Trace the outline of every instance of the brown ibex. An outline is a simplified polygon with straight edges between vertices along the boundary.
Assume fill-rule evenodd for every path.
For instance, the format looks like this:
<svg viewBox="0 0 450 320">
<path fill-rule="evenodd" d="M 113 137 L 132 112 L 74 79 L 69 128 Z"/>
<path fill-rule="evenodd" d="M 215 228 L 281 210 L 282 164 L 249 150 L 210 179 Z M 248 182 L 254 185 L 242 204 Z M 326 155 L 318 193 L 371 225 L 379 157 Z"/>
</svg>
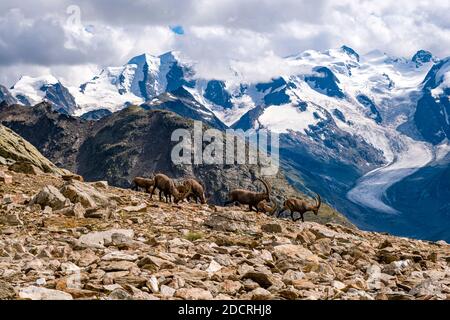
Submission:
<svg viewBox="0 0 450 320">
<path fill-rule="evenodd" d="M 278 206 L 276 202 L 274 201 L 272 201 L 272 206 L 270 206 L 270 204 L 268 201 L 264 200 L 258 203 L 256 207 L 257 211 L 258 212 L 262 212 L 271 216 L 278 210 Z"/>
<path fill-rule="evenodd" d="M 270 197 L 271 189 L 269 184 L 265 181 L 259 178 L 255 179 L 261 181 L 264 185 L 266 191 L 261 193 L 256 192 L 243 189 L 236 189 L 232 190 L 229 194 L 229 199 L 224 205 L 237 202 L 244 205 L 248 205 L 251 212 L 255 208 L 258 212 L 257 205 L 263 200 L 270 201 Z"/>
<path fill-rule="evenodd" d="M 151 192 L 150 197 L 152 197 L 156 188 L 160 189 L 159 190 L 159 198 L 161 202 L 163 193 L 166 198 L 166 202 L 172 201 L 171 197 L 174 196 L 174 202 L 177 203 L 186 197 L 191 191 L 190 187 L 183 193 L 178 191 L 173 180 L 167 176 L 163 174 L 156 174 L 154 178 L 154 183 L 153 188 Z"/>
<path fill-rule="evenodd" d="M 154 179 L 152 178 L 135 177 L 133 180 L 132 190 L 139 191 L 140 188 L 142 188 L 146 191 L 144 192 L 150 192 L 150 188 L 154 185 Z"/>
<path fill-rule="evenodd" d="M 196 180 L 191 178 L 184 181 L 183 184 L 184 185 L 186 189 L 191 187 L 191 193 L 187 195 L 187 196 L 188 202 L 192 196 L 195 201 L 197 204 L 199 200 L 201 204 L 206 204 L 206 199 L 204 191 L 204 187 Z"/>
<path fill-rule="evenodd" d="M 321 198 L 319 194 L 317 194 L 317 198 L 315 200 L 315 205 L 309 203 L 304 200 L 296 198 L 290 198 L 285 200 L 282 208 L 277 215 L 277 218 L 283 211 L 289 210 L 292 220 L 296 221 L 300 219 L 304 222 L 304 213 L 309 212 L 313 212 L 317 216 L 321 205 Z M 295 212 L 299 213 L 300 217 L 296 219 L 294 217 Z"/>
</svg>

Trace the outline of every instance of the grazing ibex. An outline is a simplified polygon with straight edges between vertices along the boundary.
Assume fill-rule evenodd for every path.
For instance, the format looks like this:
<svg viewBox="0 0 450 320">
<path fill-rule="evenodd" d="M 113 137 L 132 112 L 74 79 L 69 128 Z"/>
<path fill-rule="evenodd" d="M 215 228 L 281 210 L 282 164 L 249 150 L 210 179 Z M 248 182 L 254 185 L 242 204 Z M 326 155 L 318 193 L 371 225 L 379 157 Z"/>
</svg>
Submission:
<svg viewBox="0 0 450 320">
<path fill-rule="evenodd" d="M 309 212 L 313 212 L 317 216 L 321 205 L 321 198 L 319 194 L 317 194 L 317 198 L 315 200 L 315 205 L 309 203 L 304 200 L 295 198 L 290 198 L 284 201 L 283 207 L 278 214 L 277 217 L 284 211 L 289 210 L 292 220 L 296 221 L 300 219 L 304 222 L 304 213 Z M 296 219 L 294 217 L 294 212 L 298 212 L 300 215 L 300 217 Z"/>
<path fill-rule="evenodd" d="M 265 200 L 263 200 L 258 203 L 256 207 L 257 211 L 258 212 L 262 212 L 271 216 L 278 210 L 278 206 L 276 202 L 274 201 L 272 201 L 272 206 L 270 206 L 269 202 Z"/>
<path fill-rule="evenodd" d="M 183 184 L 184 185 L 186 189 L 191 187 L 191 193 L 187 195 L 188 201 L 192 197 L 195 201 L 197 204 L 199 200 L 201 204 L 206 204 L 206 199 L 204 191 L 204 187 L 196 180 L 191 178 L 184 181 Z"/>
<path fill-rule="evenodd" d="M 150 192 L 150 188 L 154 185 L 154 179 L 139 177 L 135 177 L 133 180 L 132 190 L 139 191 L 140 188 L 142 188 L 146 191 L 144 192 Z"/>
<path fill-rule="evenodd" d="M 270 197 L 271 189 L 269 184 L 265 181 L 259 178 L 255 179 L 261 181 L 264 185 L 266 191 L 261 193 L 251 191 L 243 189 L 238 189 L 232 190 L 229 194 L 229 200 L 225 202 L 225 205 L 237 202 L 244 205 L 248 205 L 251 212 L 255 208 L 258 212 L 257 205 L 263 200 L 270 201 Z"/>
<path fill-rule="evenodd" d="M 191 191 L 190 187 L 183 193 L 178 191 L 173 180 L 167 176 L 163 174 L 156 174 L 154 178 L 154 183 L 153 188 L 151 192 L 150 197 L 152 197 L 156 188 L 160 189 L 159 190 L 159 200 L 162 201 L 162 193 L 166 198 L 166 202 L 172 201 L 171 197 L 174 196 L 174 202 L 177 203 L 186 197 Z"/>
</svg>

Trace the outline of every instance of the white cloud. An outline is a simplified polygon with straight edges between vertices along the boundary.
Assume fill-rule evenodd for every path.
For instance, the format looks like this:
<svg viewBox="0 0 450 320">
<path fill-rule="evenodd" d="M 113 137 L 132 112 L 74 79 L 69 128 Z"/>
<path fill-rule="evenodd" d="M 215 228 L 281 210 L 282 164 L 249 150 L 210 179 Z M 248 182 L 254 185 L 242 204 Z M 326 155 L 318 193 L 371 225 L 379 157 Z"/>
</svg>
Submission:
<svg viewBox="0 0 450 320">
<path fill-rule="evenodd" d="M 267 0 L 184 0 L 146 0 L 134 1 L 116 0 L 78 1 L 79 15 L 73 10 L 67 14 L 67 8 L 73 3 L 68 0 L 15 1 L 3 0 L 0 4 L 0 83 L 12 84 L 20 74 L 43 71 L 57 73 L 69 83 L 74 83 L 85 75 L 87 81 L 93 70 L 109 65 L 121 65 L 133 56 L 144 52 L 159 54 L 174 49 L 197 61 L 200 74 L 223 78 L 230 74 L 230 66 L 244 70 L 254 77 L 265 76 L 285 71 L 287 67 L 278 57 L 294 54 L 307 49 L 324 50 L 346 44 L 361 53 L 379 49 L 393 55 L 410 57 L 419 49 L 426 49 L 441 57 L 449 56 L 450 39 L 449 0 L 424 0 L 420 1 L 392 0 L 371 1 L 367 0 L 318 1 L 296 0 L 271 1 Z M 170 25 L 181 25 L 185 31 L 185 36 L 176 35 L 169 29 Z"/>
</svg>

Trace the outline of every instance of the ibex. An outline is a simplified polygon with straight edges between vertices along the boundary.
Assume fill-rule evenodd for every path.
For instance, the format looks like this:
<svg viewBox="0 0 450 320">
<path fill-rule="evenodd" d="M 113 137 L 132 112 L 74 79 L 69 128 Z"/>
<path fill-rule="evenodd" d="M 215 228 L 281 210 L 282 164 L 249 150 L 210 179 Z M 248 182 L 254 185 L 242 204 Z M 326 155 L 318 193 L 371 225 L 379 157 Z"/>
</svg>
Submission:
<svg viewBox="0 0 450 320">
<path fill-rule="evenodd" d="M 225 202 L 224 206 L 231 203 L 237 202 L 244 205 L 248 205 L 251 212 L 255 208 L 258 212 L 257 205 L 263 200 L 270 201 L 270 195 L 271 189 L 269 184 L 265 181 L 259 178 L 255 179 L 260 181 L 264 184 L 266 191 L 261 193 L 251 191 L 243 189 L 238 189 L 232 190 L 229 194 L 229 200 Z"/>
<path fill-rule="evenodd" d="M 203 186 L 196 180 L 191 178 L 184 181 L 183 184 L 184 185 L 186 189 L 191 187 L 191 193 L 187 195 L 188 201 L 192 197 L 195 201 L 197 204 L 199 200 L 201 204 L 206 204 L 206 199 Z"/>
<path fill-rule="evenodd" d="M 146 191 L 144 192 L 150 192 L 150 188 L 154 185 L 154 179 L 152 178 L 135 177 L 133 180 L 132 190 L 139 191 L 140 188 L 142 188 Z"/>
<path fill-rule="evenodd" d="M 166 175 L 162 174 L 156 174 L 154 178 L 154 183 L 153 188 L 151 192 L 150 197 L 152 197 L 156 188 L 160 189 L 159 190 L 159 198 L 161 202 L 163 193 L 166 198 L 166 202 L 172 201 L 171 196 L 175 197 L 174 198 L 174 202 L 177 203 L 186 197 L 191 191 L 190 187 L 183 193 L 179 192 L 175 185 L 174 181 Z"/>
<path fill-rule="evenodd" d="M 321 205 L 321 198 L 319 194 L 317 194 L 317 198 L 315 200 L 315 205 L 309 203 L 304 200 L 296 198 L 290 198 L 285 200 L 282 208 L 277 215 L 278 218 L 283 211 L 289 210 L 292 220 L 296 221 L 300 219 L 304 222 L 304 213 L 309 212 L 313 212 L 317 216 Z M 300 215 L 300 217 L 296 219 L 294 217 L 294 212 L 298 212 Z"/>
<path fill-rule="evenodd" d="M 263 200 L 258 203 L 256 207 L 257 211 L 258 212 L 262 212 L 271 216 L 278 210 L 278 206 L 276 202 L 272 200 L 273 204 L 271 207 L 270 204 L 265 200 Z"/>
</svg>

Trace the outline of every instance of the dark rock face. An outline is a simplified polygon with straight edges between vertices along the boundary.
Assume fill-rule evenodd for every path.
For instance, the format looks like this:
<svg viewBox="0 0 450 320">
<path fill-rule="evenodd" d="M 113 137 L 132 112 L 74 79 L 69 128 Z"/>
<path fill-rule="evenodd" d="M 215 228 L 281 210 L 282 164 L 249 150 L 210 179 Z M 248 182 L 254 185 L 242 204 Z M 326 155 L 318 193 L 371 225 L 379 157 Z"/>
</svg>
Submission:
<svg viewBox="0 0 450 320">
<path fill-rule="evenodd" d="M 255 123 L 263 113 L 264 111 L 264 107 L 260 106 L 258 106 L 253 109 L 250 110 L 245 114 L 235 123 L 231 126 L 234 129 L 241 129 L 245 131 L 249 129 L 251 129 L 255 127 Z"/>
<path fill-rule="evenodd" d="M 310 75 L 305 77 L 305 80 L 311 88 L 318 92 L 326 95 L 330 97 L 343 98 L 345 97 L 345 95 L 338 85 L 340 82 L 339 80 L 333 73 L 330 69 L 326 67 L 320 66 L 313 69 L 317 74 Z"/>
<path fill-rule="evenodd" d="M 5 104 L 9 105 L 17 103 L 17 101 L 11 94 L 7 88 L 2 85 L 0 85 L 0 103 L 5 102 Z"/>
<path fill-rule="evenodd" d="M 76 103 L 74 97 L 70 93 L 67 88 L 60 83 L 49 85 L 45 85 L 40 88 L 41 91 L 45 92 L 45 96 L 44 99 L 48 101 L 53 105 L 54 109 L 59 111 L 63 113 L 70 114 L 76 109 Z"/>
<path fill-rule="evenodd" d="M 345 53 L 351 57 L 354 57 L 358 62 L 360 61 L 360 57 L 358 53 L 353 49 L 345 45 L 344 44 L 341 48 Z"/>
<path fill-rule="evenodd" d="M 443 75 L 438 72 L 445 69 L 450 63 L 450 58 L 447 58 L 434 65 L 428 73 L 424 81 L 422 92 L 422 96 L 418 101 L 415 114 L 414 115 L 414 122 L 417 128 L 425 140 L 434 144 L 438 144 L 445 139 L 450 137 L 450 104 L 449 100 L 450 92 L 450 88 L 444 88 L 442 91 L 437 97 L 432 94 L 432 90 L 441 85 L 443 81 Z"/>
<path fill-rule="evenodd" d="M 379 124 L 382 122 L 382 118 L 380 113 L 375 104 L 370 98 L 365 95 L 359 95 L 355 98 L 357 98 L 358 102 L 367 108 L 367 116 L 371 118 L 376 122 Z"/>
<path fill-rule="evenodd" d="M 173 112 L 183 117 L 195 120 L 201 121 L 217 129 L 225 129 L 226 127 L 211 111 L 201 104 L 197 102 L 189 92 L 182 87 L 167 93 L 163 93 L 154 99 L 141 105 L 141 107 L 147 110 L 165 110 Z"/>
<path fill-rule="evenodd" d="M 212 80 L 210 81 L 209 81 L 205 90 L 204 97 L 215 104 L 221 106 L 225 108 L 232 108 L 231 95 L 226 91 L 225 84 L 223 81 L 216 80 Z"/>
<path fill-rule="evenodd" d="M 90 129 L 90 125 L 80 119 L 65 115 L 53 110 L 49 103 L 44 102 L 33 107 L 29 107 L 20 105 L 13 105 L 6 107 L 0 108 L 0 123 L 12 129 L 33 145 L 47 158 L 48 158 L 59 167 L 63 167 L 72 171 L 76 171 L 76 155 L 83 141 L 84 137 Z"/>
<path fill-rule="evenodd" d="M 416 52 L 412 58 L 412 61 L 415 62 L 417 67 L 418 67 L 424 64 L 425 63 L 431 62 L 433 60 L 433 56 L 431 52 L 424 50 L 420 50 Z"/>
<path fill-rule="evenodd" d="M 260 83 L 255 86 L 258 91 L 266 93 L 264 97 L 264 102 L 266 106 L 275 105 L 280 105 L 285 104 L 290 102 L 290 98 L 288 94 L 287 96 L 286 90 L 290 88 L 295 88 L 295 83 L 287 82 L 284 78 L 281 77 L 273 79 L 271 82 L 265 83 Z"/>
<path fill-rule="evenodd" d="M 95 110 L 87 112 L 80 116 L 81 119 L 86 120 L 98 120 L 102 118 L 112 114 L 112 112 L 107 109 L 98 109 L 96 110 Z"/>
</svg>

